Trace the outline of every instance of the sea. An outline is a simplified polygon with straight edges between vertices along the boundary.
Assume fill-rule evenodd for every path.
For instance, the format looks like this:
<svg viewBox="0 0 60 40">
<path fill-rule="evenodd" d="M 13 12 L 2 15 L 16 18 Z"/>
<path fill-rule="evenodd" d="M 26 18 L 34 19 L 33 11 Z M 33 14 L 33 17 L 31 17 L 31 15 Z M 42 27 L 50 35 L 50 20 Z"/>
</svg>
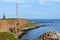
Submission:
<svg viewBox="0 0 60 40">
<path fill-rule="evenodd" d="M 29 19 L 30 22 L 39 23 L 40 24 L 44 24 L 45 26 L 34 29 L 29 31 L 24 35 L 20 38 L 23 39 L 26 40 L 24 39 L 28 40 L 31 40 L 41 37 L 39 36 L 51 30 L 58 32 L 60 32 L 60 19 Z"/>
</svg>

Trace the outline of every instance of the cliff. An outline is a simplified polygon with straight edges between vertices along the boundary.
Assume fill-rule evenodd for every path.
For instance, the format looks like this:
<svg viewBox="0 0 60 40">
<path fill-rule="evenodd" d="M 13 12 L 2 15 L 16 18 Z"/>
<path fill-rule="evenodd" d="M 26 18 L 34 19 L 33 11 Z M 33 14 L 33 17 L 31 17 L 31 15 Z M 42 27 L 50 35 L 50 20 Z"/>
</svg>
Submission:
<svg viewBox="0 0 60 40">
<path fill-rule="evenodd" d="M 19 19 L 18 23 L 19 21 L 19 25 L 16 25 L 17 21 L 16 19 L 11 20 L 13 19 L 7 19 L 5 20 L 0 20 L 0 32 L 9 31 L 14 32 L 12 33 L 16 33 L 21 32 L 19 31 L 28 26 L 32 26 L 33 27 L 32 23 L 31 23 L 26 19 Z"/>
</svg>

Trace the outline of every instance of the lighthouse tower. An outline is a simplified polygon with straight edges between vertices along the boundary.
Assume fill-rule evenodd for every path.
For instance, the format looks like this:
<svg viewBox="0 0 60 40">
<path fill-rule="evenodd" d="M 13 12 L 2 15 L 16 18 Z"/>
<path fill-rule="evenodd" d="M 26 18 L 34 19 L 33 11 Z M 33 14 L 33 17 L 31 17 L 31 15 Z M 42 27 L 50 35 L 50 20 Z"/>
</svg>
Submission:
<svg viewBox="0 0 60 40">
<path fill-rule="evenodd" d="M 6 19 L 5 12 L 3 12 L 3 16 L 2 20 Z"/>
</svg>

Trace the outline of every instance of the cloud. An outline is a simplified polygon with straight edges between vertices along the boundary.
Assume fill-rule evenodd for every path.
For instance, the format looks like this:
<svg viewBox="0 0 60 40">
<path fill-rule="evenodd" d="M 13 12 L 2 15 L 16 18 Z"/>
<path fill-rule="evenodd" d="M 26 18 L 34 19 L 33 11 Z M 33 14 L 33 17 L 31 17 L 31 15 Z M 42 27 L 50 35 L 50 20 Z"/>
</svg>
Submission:
<svg viewBox="0 0 60 40">
<path fill-rule="evenodd" d="M 39 3 L 41 5 L 54 5 L 55 1 L 56 2 L 60 3 L 60 0 L 18 0 L 19 3 L 24 3 L 22 4 L 28 3 L 26 4 L 31 3 L 31 4 L 34 3 Z M 16 0 L 1 0 L 4 2 L 16 2 Z M 25 4 L 24 6 L 26 7 Z M 29 5 L 28 4 L 28 6 L 29 6 Z"/>
<path fill-rule="evenodd" d="M 41 3 L 42 4 L 46 2 L 60 2 L 60 0 L 17 0 L 22 3 L 25 2 L 36 2 L 37 1 Z M 16 2 L 16 0 L 2 0 L 5 2 Z"/>
<path fill-rule="evenodd" d="M 45 0 L 45 1 L 56 2 L 60 2 L 60 0 Z"/>
<path fill-rule="evenodd" d="M 21 3 L 31 2 L 34 3 L 36 1 L 34 0 L 18 0 L 18 2 Z M 1 0 L 4 2 L 16 2 L 17 0 Z"/>
<path fill-rule="evenodd" d="M 4 2 L 16 2 L 17 0 L 1 0 Z M 22 0 L 18 0 L 19 4 L 20 3 L 24 3 L 26 1 Z"/>
<path fill-rule="evenodd" d="M 5 2 L 15 2 L 15 0 L 2 0 Z"/>
<path fill-rule="evenodd" d="M 27 3 L 35 3 L 37 1 L 35 0 L 18 0 L 19 3 L 22 3 L 18 6 L 23 7 L 29 7 L 32 6 Z M 4 2 L 11 2 L 15 3 L 17 0 L 1 0 Z"/>
<path fill-rule="evenodd" d="M 38 0 L 39 3 L 42 4 L 53 2 L 57 2 L 60 3 L 60 0 Z"/>
</svg>

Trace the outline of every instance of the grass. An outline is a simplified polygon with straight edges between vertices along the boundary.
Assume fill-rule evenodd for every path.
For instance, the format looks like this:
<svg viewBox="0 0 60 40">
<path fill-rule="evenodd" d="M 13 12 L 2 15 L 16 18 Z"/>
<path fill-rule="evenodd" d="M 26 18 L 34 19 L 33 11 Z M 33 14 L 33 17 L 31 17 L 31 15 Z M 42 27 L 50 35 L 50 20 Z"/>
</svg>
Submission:
<svg viewBox="0 0 60 40">
<path fill-rule="evenodd" d="M 4 20 L 16 20 L 16 18 L 7 18 Z"/>
<path fill-rule="evenodd" d="M 32 27 L 34 25 L 31 23 L 27 23 L 29 24 L 24 25 L 24 27 Z"/>
<path fill-rule="evenodd" d="M 0 32 L 0 40 L 17 40 L 19 39 L 15 37 L 12 33 L 8 32 Z"/>
<path fill-rule="evenodd" d="M 23 26 L 23 30 L 24 29 L 28 28 L 26 29 L 30 28 L 33 28 L 33 24 L 34 26 L 35 24 L 28 22 L 28 24 L 26 24 Z"/>
<path fill-rule="evenodd" d="M 4 20 L 16 20 L 16 18 L 7 18 Z M 28 19 L 22 18 L 18 18 L 21 20 L 26 20 Z"/>
</svg>

